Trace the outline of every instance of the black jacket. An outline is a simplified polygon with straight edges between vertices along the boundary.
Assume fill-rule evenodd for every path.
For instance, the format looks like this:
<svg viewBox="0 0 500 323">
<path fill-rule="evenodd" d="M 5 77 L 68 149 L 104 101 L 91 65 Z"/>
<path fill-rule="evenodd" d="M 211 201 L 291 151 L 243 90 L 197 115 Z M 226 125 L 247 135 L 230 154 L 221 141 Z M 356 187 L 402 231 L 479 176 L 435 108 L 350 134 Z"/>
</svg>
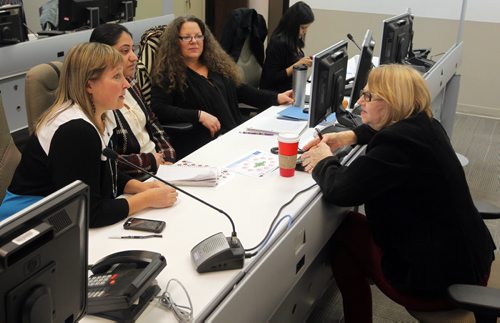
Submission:
<svg viewBox="0 0 500 323">
<path fill-rule="evenodd" d="M 225 25 L 220 39 L 220 43 L 224 50 L 237 62 L 246 39 L 250 34 L 250 48 L 252 52 L 261 66 L 264 61 L 264 42 L 267 35 L 267 29 L 264 17 L 256 12 L 255 9 L 244 8 L 240 8 L 232 11 L 231 15 Z"/>
<path fill-rule="evenodd" d="M 266 51 L 266 56 L 262 71 L 260 82 L 260 88 L 280 92 L 292 89 L 293 77 L 292 75 L 288 76 L 285 69 L 292 65 L 302 58 L 304 54 L 302 50 L 290 51 L 285 39 L 279 35 L 273 35 L 268 44 Z"/>
<path fill-rule="evenodd" d="M 314 169 L 313 176 L 320 186 L 326 199 L 339 205 L 348 206 L 365 204 L 366 215 L 375 240 L 382 250 L 382 270 L 393 286 L 399 290 L 424 295 L 443 294 L 449 285 L 455 283 L 477 284 L 483 281 L 490 268 L 495 247 L 489 232 L 473 203 L 462 167 L 443 128 L 436 120 L 428 118 L 423 112 L 376 132 L 364 124 L 355 130 L 359 144 L 368 143 L 366 155 L 359 157 L 348 167 L 341 166 L 334 157 L 323 159 Z"/>
<path fill-rule="evenodd" d="M 227 132 L 240 124 L 243 120 L 238 104 L 240 102 L 263 109 L 277 104 L 277 94 L 273 92 L 260 90 L 244 84 L 237 87 L 233 81 L 216 72 L 209 71 L 208 78 L 202 76 L 187 67 L 186 77 L 187 87 L 183 92 L 177 88 L 168 94 L 164 88 L 168 87 L 167 83 L 163 88 L 155 84 L 152 88 L 152 108 L 161 123 L 178 122 L 185 122 L 194 123 L 191 131 L 171 134 L 172 142 L 179 160 L 212 140 L 209 130 L 199 123 L 198 111 L 202 110 L 211 114 L 218 118 L 221 124 L 220 134 Z"/>
</svg>

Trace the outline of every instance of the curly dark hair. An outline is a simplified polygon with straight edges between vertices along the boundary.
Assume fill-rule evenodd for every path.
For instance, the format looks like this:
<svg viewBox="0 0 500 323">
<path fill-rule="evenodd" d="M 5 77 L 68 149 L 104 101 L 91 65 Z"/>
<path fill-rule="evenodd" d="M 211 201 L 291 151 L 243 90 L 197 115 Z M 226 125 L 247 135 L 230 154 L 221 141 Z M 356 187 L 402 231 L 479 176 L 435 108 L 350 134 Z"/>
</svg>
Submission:
<svg viewBox="0 0 500 323">
<path fill-rule="evenodd" d="M 179 33 L 183 24 L 187 22 L 193 22 L 197 23 L 204 37 L 204 48 L 199 61 L 206 66 L 210 71 L 217 72 L 234 81 L 236 85 L 240 85 L 242 80 L 241 72 L 238 67 L 232 59 L 223 49 L 203 21 L 195 16 L 177 17 L 166 29 L 160 39 L 160 43 L 156 57 L 152 75 L 152 82 L 170 92 L 178 87 L 182 92 L 187 87 L 186 80 L 186 65 L 180 49 Z M 169 80 L 164 80 L 166 75 Z"/>
</svg>

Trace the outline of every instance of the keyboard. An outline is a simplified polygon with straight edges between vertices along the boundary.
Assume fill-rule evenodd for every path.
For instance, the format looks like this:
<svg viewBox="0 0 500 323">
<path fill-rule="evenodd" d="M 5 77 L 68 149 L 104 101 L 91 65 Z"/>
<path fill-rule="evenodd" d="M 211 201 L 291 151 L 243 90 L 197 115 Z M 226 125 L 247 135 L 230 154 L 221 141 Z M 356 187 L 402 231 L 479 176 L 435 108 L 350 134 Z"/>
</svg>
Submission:
<svg viewBox="0 0 500 323">
<path fill-rule="evenodd" d="M 48 30 L 44 31 L 40 31 L 36 34 L 39 36 L 48 36 L 46 37 L 61 35 L 66 33 L 65 31 L 53 30 Z"/>
<path fill-rule="evenodd" d="M 322 129 L 321 132 L 323 134 L 339 132 L 350 130 L 352 129 L 337 123 L 328 126 Z"/>
</svg>

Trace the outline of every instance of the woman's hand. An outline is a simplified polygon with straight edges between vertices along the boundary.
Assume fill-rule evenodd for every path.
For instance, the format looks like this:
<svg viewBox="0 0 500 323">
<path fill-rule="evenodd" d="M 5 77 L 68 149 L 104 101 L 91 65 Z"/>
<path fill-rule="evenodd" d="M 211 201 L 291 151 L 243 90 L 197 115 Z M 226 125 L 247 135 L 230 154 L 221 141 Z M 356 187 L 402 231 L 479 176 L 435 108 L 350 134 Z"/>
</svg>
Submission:
<svg viewBox="0 0 500 323">
<path fill-rule="evenodd" d="M 157 167 L 159 167 L 161 165 L 165 164 L 165 162 L 163 158 L 163 154 L 161 153 L 156 152 L 154 153 L 153 154 L 153 155 L 155 159 Z"/>
<path fill-rule="evenodd" d="M 306 152 L 301 155 L 302 163 L 304 170 L 310 173 L 314 168 L 318 162 L 327 157 L 333 155 L 332 151 L 336 150 L 347 145 L 356 144 L 357 138 L 353 131 L 344 131 L 342 132 L 324 134 L 322 140 L 318 137 L 313 139 L 304 146 L 303 148 Z"/>
<path fill-rule="evenodd" d="M 214 116 L 204 111 L 200 110 L 199 122 L 209 130 L 212 137 L 214 137 L 217 132 L 221 130 L 221 125 L 218 119 Z"/>
<path fill-rule="evenodd" d="M 312 65 L 312 56 L 308 56 L 304 57 L 299 60 L 292 65 L 286 68 L 285 71 L 287 75 L 288 76 L 292 76 L 293 72 L 293 68 L 296 66 L 302 65 L 306 65 L 307 67 L 311 67 Z"/>
<path fill-rule="evenodd" d="M 170 207 L 176 202 L 178 194 L 176 190 L 158 181 L 143 182 L 133 179 L 125 185 L 125 193 L 134 194 L 126 198 L 129 204 L 129 215 L 132 215 L 146 208 L 159 208 Z"/>
<path fill-rule="evenodd" d="M 325 158 L 333 155 L 331 150 L 329 146 L 324 142 L 322 141 L 317 144 L 311 147 L 308 151 L 304 152 L 301 156 L 302 164 L 306 172 L 311 173 L 318 162 Z"/>
<path fill-rule="evenodd" d="M 277 99 L 278 105 L 286 105 L 294 103 L 293 92 L 292 90 L 289 90 L 281 93 L 280 92 L 277 96 Z"/>
<path fill-rule="evenodd" d="M 152 188 L 148 190 L 143 192 L 143 194 L 146 194 L 149 201 L 147 206 L 154 208 L 161 208 L 170 207 L 176 202 L 178 194 L 176 190 L 168 186 L 162 184 L 161 186 Z"/>
<path fill-rule="evenodd" d="M 312 65 L 312 57 L 310 56 L 305 56 L 296 62 L 293 66 L 304 65 L 308 66 L 306 67 L 311 67 Z"/>
<path fill-rule="evenodd" d="M 322 140 L 319 138 L 314 138 L 303 147 L 303 150 L 307 151 L 312 147 L 319 144 L 321 142 L 323 142 L 329 146 L 332 151 L 336 150 L 342 147 L 349 145 L 356 144 L 357 138 L 353 131 L 349 130 L 350 131 L 343 131 L 341 132 L 324 134 Z"/>
</svg>

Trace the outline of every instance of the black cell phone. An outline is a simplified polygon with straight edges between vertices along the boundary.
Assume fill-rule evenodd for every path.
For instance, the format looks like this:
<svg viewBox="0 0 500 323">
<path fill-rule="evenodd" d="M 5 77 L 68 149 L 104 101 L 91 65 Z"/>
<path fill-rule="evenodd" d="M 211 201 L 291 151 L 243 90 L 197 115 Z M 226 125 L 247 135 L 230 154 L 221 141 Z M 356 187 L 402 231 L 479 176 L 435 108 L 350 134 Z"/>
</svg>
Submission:
<svg viewBox="0 0 500 323">
<path fill-rule="evenodd" d="M 145 232 L 161 233 L 165 227 L 166 223 L 164 221 L 156 220 L 144 219 L 140 218 L 130 217 L 125 221 L 124 226 L 123 224 L 124 229 L 130 230 L 147 231 Z"/>
</svg>

